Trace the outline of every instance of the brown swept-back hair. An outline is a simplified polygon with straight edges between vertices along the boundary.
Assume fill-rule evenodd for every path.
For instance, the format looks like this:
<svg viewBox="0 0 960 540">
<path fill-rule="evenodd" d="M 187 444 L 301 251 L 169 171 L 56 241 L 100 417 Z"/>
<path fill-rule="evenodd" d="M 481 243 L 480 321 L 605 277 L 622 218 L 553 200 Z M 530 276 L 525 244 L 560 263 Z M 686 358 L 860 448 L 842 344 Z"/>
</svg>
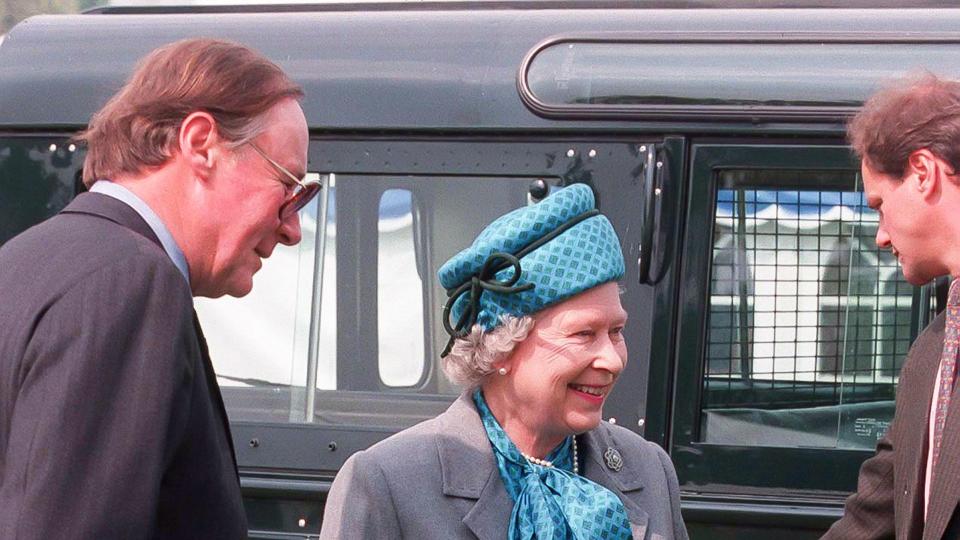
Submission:
<svg viewBox="0 0 960 540">
<path fill-rule="evenodd" d="M 861 110 L 848 124 L 847 134 L 854 151 L 874 171 L 899 180 L 905 176 L 909 155 L 920 149 L 927 149 L 948 164 L 955 171 L 960 171 L 960 82 L 938 78 L 929 72 L 918 77 L 903 80 L 880 91 L 868 99 Z"/>
<path fill-rule="evenodd" d="M 286 98 L 300 99 L 304 92 L 276 65 L 255 51 L 236 43 L 210 39 L 187 39 L 158 48 L 142 59 L 128 82 L 101 110 L 94 114 L 87 129 L 75 136 L 75 140 L 87 146 L 82 180 L 88 187 L 98 179 L 139 174 L 162 165 L 174 155 L 182 121 L 192 112 L 205 111 L 214 117 L 219 135 L 236 147 L 263 132 L 262 117 L 273 105 Z"/>
</svg>

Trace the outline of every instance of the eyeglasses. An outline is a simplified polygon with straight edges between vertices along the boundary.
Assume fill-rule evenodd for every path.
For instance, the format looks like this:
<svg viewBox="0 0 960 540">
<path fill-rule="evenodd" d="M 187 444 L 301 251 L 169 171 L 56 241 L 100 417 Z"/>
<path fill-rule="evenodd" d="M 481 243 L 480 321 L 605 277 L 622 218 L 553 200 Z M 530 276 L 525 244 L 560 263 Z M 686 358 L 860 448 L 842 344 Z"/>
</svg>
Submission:
<svg viewBox="0 0 960 540">
<path fill-rule="evenodd" d="M 260 147 L 251 141 L 247 141 L 249 145 L 263 158 L 272 166 L 295 184 L 294 191 L 281 206 L 279 211 L 281 220 L 285 220 L 297 212 L 304 207 L 320 192 L 322 185 L 319 178 L 302 179 L 298 178 L 288 170 L 269 157 Z"/>
</svg>

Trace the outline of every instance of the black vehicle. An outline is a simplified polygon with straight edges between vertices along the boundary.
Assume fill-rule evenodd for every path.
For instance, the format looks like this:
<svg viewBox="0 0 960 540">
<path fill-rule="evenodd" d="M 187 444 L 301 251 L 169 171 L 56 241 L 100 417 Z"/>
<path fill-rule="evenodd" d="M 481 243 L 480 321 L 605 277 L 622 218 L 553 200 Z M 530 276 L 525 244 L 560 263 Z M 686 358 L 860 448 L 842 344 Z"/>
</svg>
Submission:
<svg viewBox="0 0 960 540">
<path fill-rule="evenodd" d="M 252 538 L 298 538 L 318 534 L 326 491 L 340 466 L 349 455 L 445 409 L 458 393 L 441 375 L 437 358 L 446 338 L 439 316 L 445 294 L 435 280 L 436 268 L 497 215 L 572 182 L 588 183 L 621 236 L 628 266 L 622 301 L 631 314 L 626 334 L 631 360 L 605 410 L 610 419 L 666 447 L 678 469 L 686 521 L 693 539 L 815 538 L 841 515 L 843 498 L 855 487 L 858 469 L 890 422 L 899 371 L 907 348 L 938 306 L 936 286 L 913 288 L 904 281 L 894 257 L 874 246 L 877 216 L 863 201 L 857 164 L 844 141 L 844 122 L 882 82 L 923 69 L 956 77 L 960 58 L 960 9 L 664 9 L 621 3 L 450 3 L 221 8 L 106 8 L 82 15 L 34 17 L 14 27 L 0 46 L 0 243 L 58 211 L 79 192 L 83 151 L 68 140 L 127 78 L 136 60 L 159 45 L 190 36 L 224 37 L 250 45 L 276 61 L 307 90 L 303 104 L 310 127 L 309 169 L 326 184 L 322 196 L 304 210 L 302 244 L 279 248 L 257 277 L 253 294 L 241 300 L 197 301 L 230 414 Z"/>
</svg>

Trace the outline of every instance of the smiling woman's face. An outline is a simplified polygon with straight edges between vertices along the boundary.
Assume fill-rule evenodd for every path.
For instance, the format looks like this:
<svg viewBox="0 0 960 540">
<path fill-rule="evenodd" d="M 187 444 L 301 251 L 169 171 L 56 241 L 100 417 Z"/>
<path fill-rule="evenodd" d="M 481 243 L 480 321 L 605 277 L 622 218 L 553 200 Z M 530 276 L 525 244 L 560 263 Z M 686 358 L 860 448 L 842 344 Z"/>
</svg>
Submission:
<svg viewBox="0 0 960 540">
<path fill-rule="evenodd" d="M 593 288 L 533 315 L 535 323 L 532 331 L 503 364 L 509 370 L 506 376 L 492 375 L 493 379 L 484 389 L 488 402 L 499 403 L 501 411 L 497 416 L 510 436 L 515 439 L 517 429 L 528 431 L 531 438 L 552 440 L 592 429 L 600 422 L 604 400 L 627 362 L 627 352 L 622 331 L 628 317 L 621 305 L 618 284 L 611 282 Z"/>
</svg>

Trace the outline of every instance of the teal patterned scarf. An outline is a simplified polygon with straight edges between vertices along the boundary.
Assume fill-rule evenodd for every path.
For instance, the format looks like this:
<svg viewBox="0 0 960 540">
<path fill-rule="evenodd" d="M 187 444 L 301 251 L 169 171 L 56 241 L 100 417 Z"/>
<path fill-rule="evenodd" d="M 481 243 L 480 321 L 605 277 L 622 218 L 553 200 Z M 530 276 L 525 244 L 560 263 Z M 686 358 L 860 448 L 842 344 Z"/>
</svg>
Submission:
<svg viewBox="0 0 960 540">
<path fill-rule="evenodd" d="M 623 504 L 615 494 L 602 486 L 573 473 L 573 437 L 568 437 L 544 459 L 554 464 L 548 467 L 531 463 L 524 458 L 496 420 L 478 388 L 473 398 L 494 451 L 501 478 L 514 504 L 510 522 L 508 540 L 592 540 L 596 539 L 627 540 L 632 538 L 629 522 Z"/>
</svg>

